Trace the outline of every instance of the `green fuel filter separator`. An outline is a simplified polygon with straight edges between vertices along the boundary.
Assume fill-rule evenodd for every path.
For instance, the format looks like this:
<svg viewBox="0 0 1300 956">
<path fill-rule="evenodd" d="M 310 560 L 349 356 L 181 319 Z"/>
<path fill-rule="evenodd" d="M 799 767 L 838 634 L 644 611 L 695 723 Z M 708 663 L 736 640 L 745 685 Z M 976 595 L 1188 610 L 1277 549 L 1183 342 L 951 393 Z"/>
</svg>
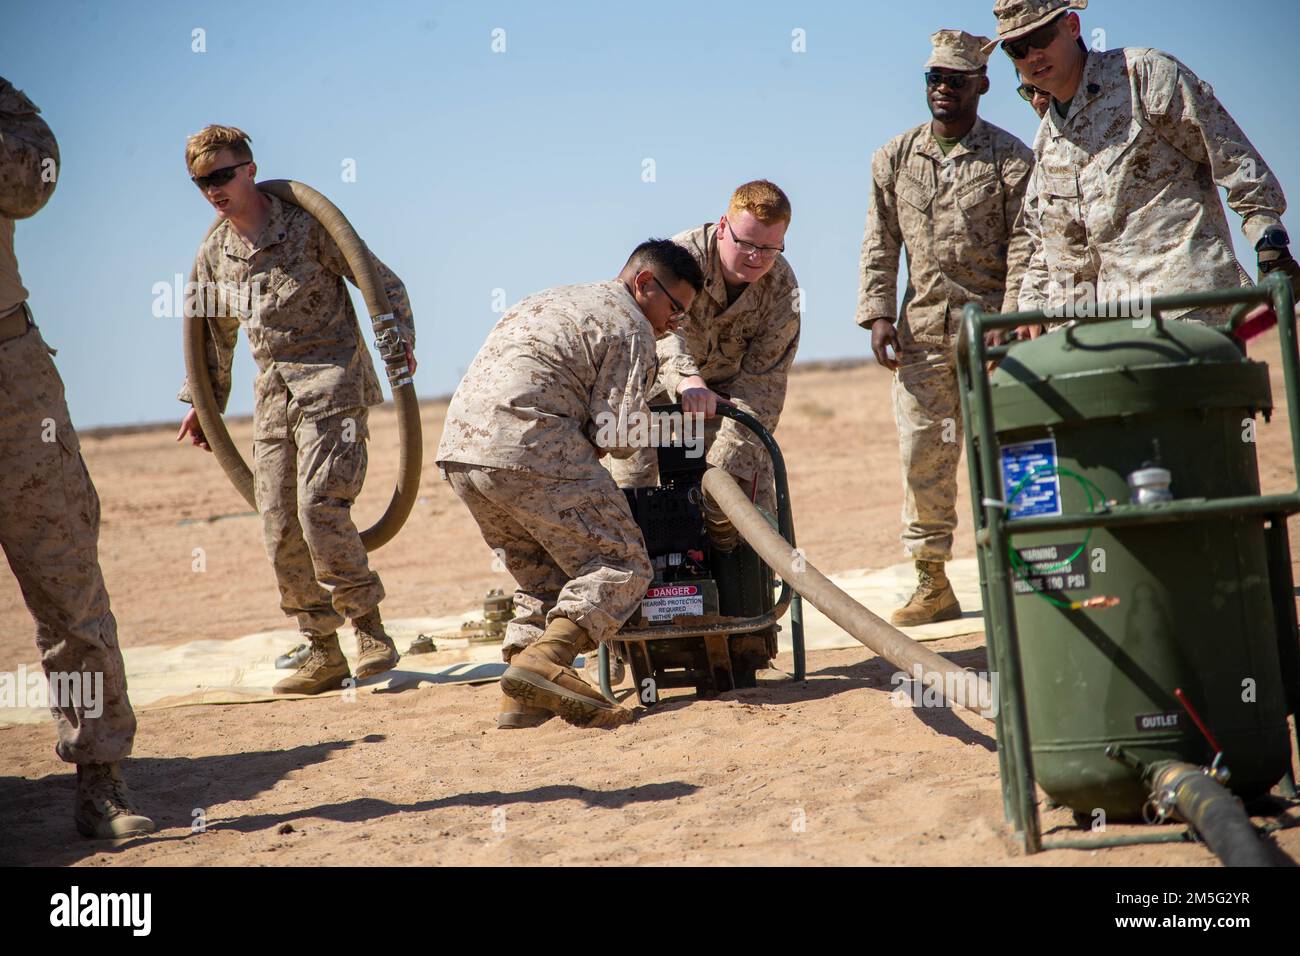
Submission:
<svg viewBox="0 0 1300 956">
<path fill-rule="evenodd" d="M 1245 799 L 1265 793 L 1291 772 L 1288 714 L 1294 712 L 1300 683 L 1286 516 L 1300 511 L 1300 493 L 1261 496 L 1254 435 L 1273 408 L 1266 365 L 1248 359 L 1228 331 L 1162 317 L 1163 312 L 1195 306 L 1270 303 L 1278 315 L 1293 447 L 1297 449 L 1297 365 L 1294 312 L 1289 284 L 1271 280 L 1262 286 L 1151 300 L 1151 318 L 1088 318 L 1029 342 L 988 348 L 983 333 L 1042 320 L 1041 313 L 989 317 L 968 306 L 959 346 L 959 369 L 991 668 L 999 673 L 998 736 L 1006 813 L 1030 851 L 1040 848 L 1035 783 L 1054 800 L 1086 815 L 1101 809 L 1109 820 L 1140 819 L 1150 794 L 1149 768 L 1170 761 L 1209 766 L 1217 753 L 1187 709 L 1190 704 L 1221 749 L 1227 787 Z M 984 372 L 989 357 L 1001 360 L 993 374 Z"/>
</svg>

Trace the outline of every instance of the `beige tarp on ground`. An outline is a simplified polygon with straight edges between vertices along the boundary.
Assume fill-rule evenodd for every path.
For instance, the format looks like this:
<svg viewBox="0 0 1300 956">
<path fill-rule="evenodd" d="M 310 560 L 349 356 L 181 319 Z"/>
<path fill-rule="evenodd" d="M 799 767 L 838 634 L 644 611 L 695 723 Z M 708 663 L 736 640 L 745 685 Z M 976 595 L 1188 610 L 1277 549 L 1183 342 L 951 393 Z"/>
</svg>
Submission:
<svg viewBox="0 0 1300 956">
<path fill-rule="evenodd" d="M 179 645 L 137 647 L 124 651 L 131 699 L 137 710 L 205 704 L 226 704 L 303 698 L 272 696 L 270 687 L 289 672 L 275 669 L 274 660 L 301 640 L 297 631 L 285 628 L 226 640 L 202 640 Z M 472 643 L 462 639 L 439 639 L 437 654 L 405 654 L 407 648 L 418 635 L 457 631 L 462 623 L 482 616 L 478 607 L 458 617 L 391 619 L 385 625 L 404 656 L 397 669 L 330 695 L 395 692 L 424 684 L 491 681 L 503 670 L 498 646 Z M 883 619 L 905 601 L 915 586 L 915 570 L 909 562 L 879 571 L 853 571 L 832 577 L 832 581 Z M 905 630 L 914 640 L 925 641 L 982 631 L 978 574 L 975 560 L 952 561 L 947 568 L 965 614 L 958 620 Z M 805 601 L 804 610 L 806 648 L 812 650 L 860 646 L 857 642 Z M 0 706 L 0 725 L 39 722 L 50 719 L 45 707 Z M 340 630 L 340 643 L 351 665 L 355 665 L 355 646 L 351 627 Z M 782 651 L 790 650 L 789 616 L 783 620 L 780 641 Z M 39 675 L 39 664 L 26 664 L 26 673 Z"/>
<path fill-rule="evenodd" d="M 915 565 L 908 562 L 877 571 L 857 570 L 831 576 L 831 581 L 886 622 L 893 610 L 903 606 L 917 585 Z M 951 621 L 901 629 L 904 634 L 916 641 L 930 641 L 983 631 L 982 603 L 980 591 L 977 561 L 972 558 L 948 562 L 946 570 L 962 608 L 962 617 Z M 859 646 L 858 642 L 805 601 L 804 606 L 805 638 L 807 649 L 826 649 Z M 789 650 L 789 629 L 787 623 L 783 626 L 781 645 L 783 650 Z"/>
</svg>

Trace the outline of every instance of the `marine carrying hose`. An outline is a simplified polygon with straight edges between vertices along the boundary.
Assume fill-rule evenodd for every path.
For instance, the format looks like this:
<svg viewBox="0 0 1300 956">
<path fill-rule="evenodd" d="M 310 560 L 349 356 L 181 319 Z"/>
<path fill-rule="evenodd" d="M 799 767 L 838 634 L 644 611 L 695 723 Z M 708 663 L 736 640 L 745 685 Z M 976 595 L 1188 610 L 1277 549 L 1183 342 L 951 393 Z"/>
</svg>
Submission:
<svg viewBox="0 0 1300 956">
<path fill-rule="evenodd" d="M 418 404 L 404 347 L 390 303 L 369 250 L 339 209 L 315 189 L 291 180 L 272 180 L 258 183 L 259 190 L 305 210 L 317 220 L 342 252 L 362 293 L 376 336 L 376 345 L 385 363 L 399 422 L 400 449 L 398 482 L 385 512 L 373 526 L 361 532 L 361 539 L 367 551 L 373 551 L 392 539 L 410 515 L 417 497 L 421 472 L 422 438 Z M 184 354 L 191 399 L 204 434 L 215 457 L 241 496 L 256 510 L 252 472 L 230 436 L 215 398 L 206 359 L 206 337 L 209 333 L 206 318 L 184 310 Z M 195 288 L 196 276 L 192 268 L 189 287 Z M 208 229 L 209 236 L 221 220 Z"/>
</svg>

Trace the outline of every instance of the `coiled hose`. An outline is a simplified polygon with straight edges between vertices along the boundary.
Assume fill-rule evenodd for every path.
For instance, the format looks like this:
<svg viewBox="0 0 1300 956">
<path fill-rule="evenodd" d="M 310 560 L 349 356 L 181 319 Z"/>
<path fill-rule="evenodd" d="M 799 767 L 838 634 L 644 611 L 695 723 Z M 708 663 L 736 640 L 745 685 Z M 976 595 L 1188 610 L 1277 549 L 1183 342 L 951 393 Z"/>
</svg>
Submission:
<svg viewBox="0 0 1300 956">
<path fill-rule="evenodd" d="M 410 515 L 417 497 L 421 472 L 422 438 L 418 404 L 404 348 L 390 302 L 367 247 L 338 208 L 315 189 L 291 180 L 271 180 L 257 184 L 262 191 L 305 210 L 317 220 L 340 249 L 362 293 L 376 336 L 376 345 L 384 361 L 399 421 L 400 450 L 398 482 L 385 512 L 373 526 L 360 532 L 362 543 L 369 552 L 392 540 Z M 241 496 L 253 507 L 257 507 L 251 470 L 231 438 L 214 395 L 206 359 L 207 319 L 186 309 L 184 321 L 184 353 L 191 398 L 202 429 L 216 459 Z M 196 274 L 191 269 L 191 288 L 195 288 Z M 219 223 L 218 219 L 208 231 L 209 236 Z"/>
</svg>

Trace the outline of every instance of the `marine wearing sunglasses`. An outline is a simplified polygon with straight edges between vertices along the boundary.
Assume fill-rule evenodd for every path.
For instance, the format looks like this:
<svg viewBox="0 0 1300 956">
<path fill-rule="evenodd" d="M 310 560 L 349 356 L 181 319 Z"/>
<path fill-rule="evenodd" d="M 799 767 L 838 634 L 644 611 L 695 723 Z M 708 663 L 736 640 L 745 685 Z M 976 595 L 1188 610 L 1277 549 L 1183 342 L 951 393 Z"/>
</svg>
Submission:
<svg viewBox="0 0 1300 956">
<path fill-rule="evenodd" d="M 245 161 L 217 169 L 203 175 L 190 177 L 193 183 L 202 190 L 212 187 L 217 187 L 225 185 L 233 179 L 236 170 L 245 165 L 249 165 L 252 161 Z"/>
<path fill-rule="evenodd" d="M 1001 45 L 1015 66 L 1023 83 L 1017 92 L 1038 111 L 1044 95 L 1060 104 L 1069 103 L 1083 74 L 1083 67 L 1088 51 L 1079 34 L 1080 29 L 1077 15 L 1067 11 L 1062 12 L 1030 33 L 1013 40 L 1003 41 Z M 1063 35 L 1067 41 L 1057 47 L 1056 40 Z M 1035 95 L 1041 98 L 1035 103 Z M 1069 46 L 1073 41 L 1074 50 Z"/>
<path fill-rule="evenodd" d="M 1010 58 L 1017 61 L 1025 59 L 1031 49 L 1044 50 L 1054 41 L 1059 32 L 1059 25 L 1066 14 L 1063 12 L 1047 23 L 1028 34 L 1017 39 L 1003 42 L 1002 47 Z"/>
</svg>

